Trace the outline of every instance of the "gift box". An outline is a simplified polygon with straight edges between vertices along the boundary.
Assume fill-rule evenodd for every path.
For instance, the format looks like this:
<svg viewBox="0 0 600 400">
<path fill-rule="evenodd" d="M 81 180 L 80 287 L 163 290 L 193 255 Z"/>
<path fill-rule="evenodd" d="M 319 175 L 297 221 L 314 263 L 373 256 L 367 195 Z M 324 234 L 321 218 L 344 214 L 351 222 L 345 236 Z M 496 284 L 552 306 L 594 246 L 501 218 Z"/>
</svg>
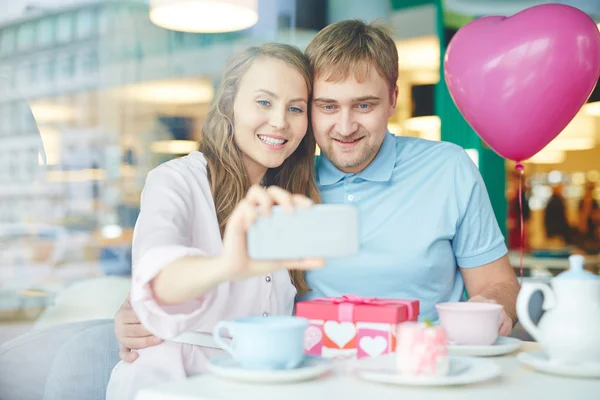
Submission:
<svg viewBox="0 0 600 400">
<path fill-rule="evenodd" d="M 347 357 L 355 357 L 360 358 L 377 356 L 395 351 L 396 345 L 396 336 L 399 324 L 409 321 L 417 321 L 419 314 L 419 300 L 413 300 L 366 298 L 352 295 L 347 295 L 340 297 L 322 298 L 296 303 L 296 316 L 308 319 L 310 323 L 305 333 L 304 348 L 306 354 L 330 358 Z"/>
</svg>

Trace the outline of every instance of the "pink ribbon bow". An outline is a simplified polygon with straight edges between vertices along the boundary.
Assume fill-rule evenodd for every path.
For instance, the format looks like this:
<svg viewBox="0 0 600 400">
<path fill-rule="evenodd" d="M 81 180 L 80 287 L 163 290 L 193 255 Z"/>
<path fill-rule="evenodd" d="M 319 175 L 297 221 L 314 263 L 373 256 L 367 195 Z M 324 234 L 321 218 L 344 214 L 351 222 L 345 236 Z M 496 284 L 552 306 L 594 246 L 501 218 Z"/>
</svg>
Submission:
<svg viewBox="0 0 600 400">
<path fill-rule="evenodd" d="M 408 309 L 408 320 L 412 320 L 414 312 L 411 301 L 391 299 L 381 299 L 373 297 L 363 297 L 351 294 L 349 295 L 344 295 L 340 297 L 335 297 L 319 298 L 314 300 L 329 302 L 336 304 L 339 304 L 338 311 L 338 320 L 340 321 L 353 322 L 354 305 L 406 305 Z"/>
</svg>

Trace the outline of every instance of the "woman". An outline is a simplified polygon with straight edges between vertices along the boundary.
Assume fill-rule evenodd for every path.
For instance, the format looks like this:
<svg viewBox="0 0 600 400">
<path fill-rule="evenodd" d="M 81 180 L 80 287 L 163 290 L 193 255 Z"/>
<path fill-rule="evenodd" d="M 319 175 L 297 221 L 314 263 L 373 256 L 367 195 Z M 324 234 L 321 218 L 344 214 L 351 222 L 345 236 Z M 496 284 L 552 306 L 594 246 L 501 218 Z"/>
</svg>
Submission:
<svg viewBox="0 0 600 400">
<path fill-rule="evenodd" d="M 260 47 L 250 48 L 235 56 L 227 64 L 220 87 L 203 127 L 199 151 L 161 165 L 149 173 L 141 198 L 141 212 L 134 230 L 131 303 L 145 328 L 153 334 L 166 340 L 159 345 L 139 351 L 139 358 L 132 364 L 120 362 L 114 369 L 108 386 L 107 399 L 131 399 L 139 389 L 167 380 L 181 378 L 201 372 L 207 359 L 216 355 L 221 351 L 196 345 L 180 336 L 189 331 L 210 333 L 218 321 L 251 315 L 281 314 L 291 315 L 296 294 L 308 290 L 301 271 L 322 266 L 325 261 L 318 259 L 273 262 L 257 262 L 247 258 L 246 233 L 259 212 L 267 213 L 274 203 L 288 209 L 307 206 L 319 200 L 313 169 L 315 142 L 308 130 L 308 104 L 312 83 L 308 60 L 297 48 L 279 44 L 267 44 Z"/>
</svg>

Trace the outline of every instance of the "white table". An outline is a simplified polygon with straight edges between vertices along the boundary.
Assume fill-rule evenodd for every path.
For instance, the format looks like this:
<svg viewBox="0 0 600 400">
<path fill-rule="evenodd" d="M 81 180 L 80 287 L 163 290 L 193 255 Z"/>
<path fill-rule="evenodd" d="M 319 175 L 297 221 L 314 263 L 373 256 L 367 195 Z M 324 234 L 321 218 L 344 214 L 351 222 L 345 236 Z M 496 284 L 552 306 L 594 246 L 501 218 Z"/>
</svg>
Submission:
<svg viewBox="0 0 600 400">
<path fill-rule="evenodd" d="M 413 388 L 379 384 L 368 382 L 347 374 L 335 373 L 316 380 L 299 383 L 278 385 L 247 384 L 224 380 L 208 374 L 165 384 L 140 392 L 135 400 L 318 400 L 325 399 L 348 400 L 430 400 L 441 399 L 474 400 L 537 399 L 554 400 L 598 399 L 600 391 L 600 380 L 567 378 L 539 373 L 518 363 L 514 354 L 493 359 L 503 368 L 503 376 L 484 383 L 459 387 L 433 388 Z M 525 342 L 524 351 L 539 350 L 538 344 Z"/>
</svg>

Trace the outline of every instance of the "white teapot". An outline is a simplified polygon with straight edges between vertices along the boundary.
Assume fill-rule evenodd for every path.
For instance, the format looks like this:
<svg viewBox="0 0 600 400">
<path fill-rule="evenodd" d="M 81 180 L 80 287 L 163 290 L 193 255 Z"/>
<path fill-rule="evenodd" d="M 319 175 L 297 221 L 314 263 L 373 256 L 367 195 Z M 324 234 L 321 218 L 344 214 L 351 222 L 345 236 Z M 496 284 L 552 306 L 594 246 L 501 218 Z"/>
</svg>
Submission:
<svg viewBox="0 0 600 400">
<path fill-rule="evenodd" d="M 544 283 L 524 283 L 517 298 L 517 312 L 519 320 L 524 328 L 543 348 L 551 360 L 566 364 L 581 364 L 590 363 L 600 366 L 600 277 L 583 269 L 584 261 L 583 256 L 573 255 L 568 258 L 571 268 L 551 280 L 552 289 Z M 543 308 L 546 312 L 536 327 L 529 316 L 529 301 L 532 295 L 539 290 L 544 294 Z"/>
</svg>

